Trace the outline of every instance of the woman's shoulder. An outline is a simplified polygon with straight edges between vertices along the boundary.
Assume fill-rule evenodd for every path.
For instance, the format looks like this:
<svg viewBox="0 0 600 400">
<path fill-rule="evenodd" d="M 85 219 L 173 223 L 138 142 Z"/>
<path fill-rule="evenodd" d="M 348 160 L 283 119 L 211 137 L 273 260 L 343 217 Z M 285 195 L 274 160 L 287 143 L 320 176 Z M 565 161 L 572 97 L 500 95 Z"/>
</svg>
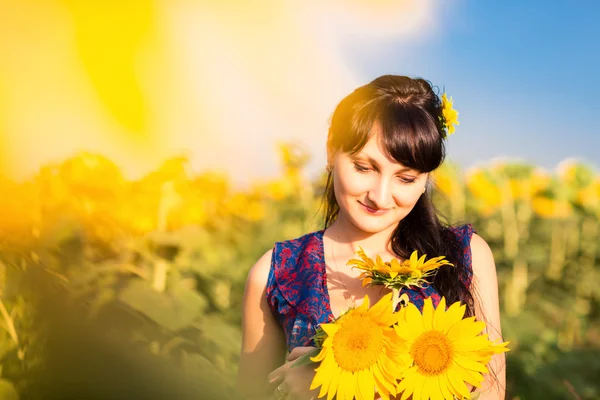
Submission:
<svg viewBox="0 0 600 400">
<path fill-rule="evenodd" d="M 269 249 L 261 256 L 250 270 L 248 280 L 263 284 L 266 283 L 273 268 L 278 269 L 283 266 L 292 264 L 298 261 L 298 258 L 303 255 L 317 253 L 322 242 L 323 230 L 303 234 L 304 235 L 298 237 L 275 242 L 273 248 Z"/>
<path fill-rule="evenodd" d="M 319 231 L 315 231 L 304 234 L 301 236 L 290 239 L 279 241 L 275 243 L 273 251 L 276 251 L 278 247 L 283 248 L 303 248 L 303 247 L 319 245 L 321 243 L 324 231 L 320 229 Z"/>
<path fill-rule="evenodd" d="M 262 291 L 266 285 L 268 280 L 272 259 L 273 249 L 269 249 L 262 255 L 250 269 L 248 273 L 247 282 L 248 287 L 254 287 L 259 289 Z"/>
<path fill-rule="evenodd" d="M 481 276 L 495 275 L 496 271 L 492 250 L 486 240 L 479 235 L 470 223 L 464 225 L 449 227 L 448 230 L 456 239 L 456 244 L 458 245 L 457 254 L 461 258 L 466 269 L 466 280 L 470 286 L 473 274 L 479 280 Z"/>
<path fill-rule="evenodd" d="M 313 264 L 320 261 L 323 250 L 323 230 L 308 233 L 296 238 L 276 242 L 273 248 L 272 259 L 272 268 L 275 272 L 293 269 L 300 265 L 304 265 Z"/>
<path fill-rule="evenodd" d="M 471 239 L 476 232 L 472 225 L 469 223 L 465 224 L 447 227 L 447 231 L 453 235 L 458 241 L 464 244 L 468 245 Z"/>
<path fill-rule="evenodd" d="M 473 226 L 469 223 L 461 225 L 454 226 L 448 227 L 448 229 L 464 247 L 470 247 L 473 252 L 484 252 L 490 249 L 489 245 L 487 243 L 477 232 Z"/>
<path fill-rule="evenodd" d="M 490 275 L 495 276 L 496 274 L 496 269 L 492 251 L 488 243 L 480 236 L 476 234 L 473 234 L 470 244 L 472 256 L 472 267 L 474 275 L 478 276 L 479 280 L 481 277 Z"/>
</svg>

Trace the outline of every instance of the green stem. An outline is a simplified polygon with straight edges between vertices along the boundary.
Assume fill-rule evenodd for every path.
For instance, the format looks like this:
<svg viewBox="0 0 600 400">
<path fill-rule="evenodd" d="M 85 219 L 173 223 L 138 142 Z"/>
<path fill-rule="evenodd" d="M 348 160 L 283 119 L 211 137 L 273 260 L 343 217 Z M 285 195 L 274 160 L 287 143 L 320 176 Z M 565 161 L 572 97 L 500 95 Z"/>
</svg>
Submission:
<svg viewBox="0 0 600 400">
<path fill-rule="evenodd" d="M 14 324 L 13 320 L 10 316 L 2 300 L 0 298 L 0 313 L 2 313 L 7 325 L 7 330 L 9 334 L 13 340 L 17 345 L 19 345 L 19 341 L 17 333 Z"/>
<path fill-rule="evenodd" d="M 399 300 L 400 292 L 401 290 L 396 288 L 392 288 L 392 312 L 394 312 L 395 311 Z"/>
<path fill-rule="evenodd" d="M 552 223 L 552 228 L 550 252 L 550 261 L 545 275 L 550 279 L 557 281 L 560 279 L 563 272 L 564 265 L 566 261 L 565 233 L 564 228 L 558 221 L 554 220 Z"/>
</svg>

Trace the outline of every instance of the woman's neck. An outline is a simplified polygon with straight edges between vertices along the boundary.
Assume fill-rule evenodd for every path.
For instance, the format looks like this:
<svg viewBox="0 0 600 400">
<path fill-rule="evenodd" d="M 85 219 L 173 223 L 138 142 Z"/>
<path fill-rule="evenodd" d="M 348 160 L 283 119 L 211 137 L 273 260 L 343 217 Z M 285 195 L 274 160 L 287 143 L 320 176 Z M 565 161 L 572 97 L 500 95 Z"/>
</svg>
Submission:
<svg viewBox="0 0 600 400">
<path fill-rule="evenodd" d="M 339 244 L 340 250 L 345 255 L 356 253 L 360 247 L 371 257 L 378 255 L 393 254 L 391 247 L 391 239 L 395 226 L 383 231 L 374 233 L 362 231 L 349 221 L 343 218 L 338 218 L 327 229 L 327 236 Z"/>
</svg>

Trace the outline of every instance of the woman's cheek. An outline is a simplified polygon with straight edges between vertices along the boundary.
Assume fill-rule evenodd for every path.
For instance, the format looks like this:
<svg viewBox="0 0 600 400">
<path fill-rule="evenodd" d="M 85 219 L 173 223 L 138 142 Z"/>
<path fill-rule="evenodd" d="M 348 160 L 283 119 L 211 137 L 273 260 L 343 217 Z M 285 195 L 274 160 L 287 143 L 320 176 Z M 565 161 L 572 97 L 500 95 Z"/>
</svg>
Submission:
<svg viewBox="0 0 600 400">
<path fill-rule="evenodd" d="M 415 190 L 411 188 L 411 190 L 406 191 L 401 191 L 395 196 L 396 204 L 403 208 L 413 208 L 416 203 L 420 197 L 421 192 L 417 191 L 415 195 Z"/>
<path fill-rule="evenodd" d="M 356 174 L 348 176 L 341 181 L 342 185 L 342 193 L 349 196 L 359 196 L 363 194 L 369 190 L 369 179 L 364 176 Z"/>
</svg>

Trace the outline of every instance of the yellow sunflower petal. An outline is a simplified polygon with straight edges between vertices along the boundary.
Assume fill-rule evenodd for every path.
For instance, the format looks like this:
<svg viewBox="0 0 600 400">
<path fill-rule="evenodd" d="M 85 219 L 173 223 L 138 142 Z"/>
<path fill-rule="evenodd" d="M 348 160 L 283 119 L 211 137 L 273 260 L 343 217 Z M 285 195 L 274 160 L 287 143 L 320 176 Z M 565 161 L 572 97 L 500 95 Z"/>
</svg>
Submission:
<svg viewBox="0 0 600 400">
<path fill-rule="evenodd" d="M 482 382 L 484 381 L 484 378 L 482 374 L 478 372 L 469 370 L 463 370 L 461 373 L 463 377 L 464 381 L 476 387 L 480 387 Z"/>
<path fill-rule="evenodd" d="M 398 268 L 397 272 L 402 275 L 410 275 L 417 270 L 414 269 L 409 266 L 402 266 Z"/>
<path fill-rule="evenodd" d="M 364 400 L 374 400 L 375 384 L 375 380 L 372 373 L 368 370 L 363 370 L 358 372 L 358 390 Z"/>
<path fill-rule="evenodd" d="M 322 379 L 318 380 L 316 378 L 317 377 L 315 374 L 315 378 L 312 383 L 309 389 L 311 391 L 319 387 L 320 385 L 320 388 L 318 398 L 322 397 L 328 392 L 332 379 L 324 379 L 325 374 L 321 375 Z"/>
<path fill-rule="evenodd" d="M 339 387 L 339 382 L 341 374 L 340 370 L 339 373 L 335 374 L 332 375 L 329 385 L 327 393 L 327 400 L 332 400 L 335 396 L 338 391 Z M 321 397 L 321 395 L 318 396 Z"/>
<path fill-rule="evenodd" d="M 390 261 L 390 266 L 393 271 L 398 271 L 401 267 L 401 265 L 398 259 L 394 258 Z"/>
<path fill-rule="evenodd" d="M 321 350 L 316 356 L 309 358 L 314 362 L 318 362 L 322 361 L 325 357 L 327 353 L 326 349 L 321 349 Z"/>
<path fill-rule="evenodd" d="M 424 400 L 429 400 L 431 396 L 432 387 L 431 386 L 431 377 L 426 376 L 424 380 L 422 388 L 421 396 L 420 398 Z"/>
<path fill-rule="evenodd" d="M 462 320 L 463 317 L 466 310 L 466 306 L 457 302 L 455 302 L 450 306 L 446 312 L 446 319 L 449 327 L 450 327 Z"/>
<path fill-rule="evenodd" d="M 477 335 L 482 332 L 485 327 L 485 323 L 480 321 L 475 321 L 475 317 L 469 317 L 464 319 L 457 323 L 448 330 L 448 335 L 453 338 L 464 338 L 473 337 Z"/>
<path fill-rule="evenodd" d="M 446 399 L 452 398 L 452 394 L 449 388 L 450 387 L 450 383 L 448 379 L 447 374 L 442 374 L 439 376 L 439 380 L 438 382 L 442 396 L 445 400 Z"/>
<path fill-rule="evenodd" d="M 337 386 L 332 386 L 338 380 L 338 376 L 340 372 L 335 365 L 335 361 L 331 354 L 321 362 L 318 368 L 315 369 L 315 376 L 309 390 L 313 390 L 321 386 L 319 397 L 321 397 L 326 393 L 332 392 L 333 390 L 334 394 Z"/>
<path fill-rule="evenodd" d="M 423 388 L 425 384 L 425 376 L 421 375 L 416 375 L 414 379 L 413 386 L 413 394 L 412 398 L 415 399 L 420 399 L 422 398 L 422 394 Z"/>
<path fill-rule="evenodd" d="M 376 379 L 377 385 L 379 389 L 378 391 L 381 392 L 382 389 L 385 389 L 389 393 L 395 393 L 395 384 L 392 384 L 389 378 L 383 374 L 382 370 L 381 370 L 380 366 L 374 366 L 372 370 L 374 378 Z"/>
<path fill-rule="evenodd" d="M 489 373 L 487 367 L 480 363 L 472 360 L 459 354 L 457 354 L 454 359 L 456 363 L 457 364 L 462 367 L 466 369 L 472 370 L 484 373 Z"/>
<path fill-rule="evenodd" d="M 384 387 L 380 384 L 379 384 L 377 378 L 376 380 L 377 394 L 384 400 L 390 400 L 390 392 Z"/>
<path fill-rule="evenodd" d="M 410 303 L 403 309 L 404 321 L 399 321 L 398 325 L 394 327 L 399 336 L 404 339 L 409 343 L 413 342 L 415 338 L 422 334 L 424 329 L 421 314 L 414 304 Z"/>
<path fill-rule="evenodd" d="M 393 294 L 392 291 L 384 296 L 374 305 L 368 311 L 370 315 L 374 318 L 379 319 L 384 316 L 385 313 L 389 314 L 388 310 L 391 306 L 391 302 Z M 391 325 L 386 324 L 387 327 Z"/>
<path fill-rule="evenodd" d="M 439 376 L 431 377 L 428 384 L 431 386 L 430 391 L 430 398 L 433 400 L 445 400 L 442 394 L 442 390 L 440 385 L 440 381 L 441 375 Z"/>
<path fill-rule="evenodd" d="M 356 381 L 352 372 L 347 371 L 343 371 L 341 377 L 340 384 L 340 388 L 343 395 L 342 399 L 352 400 L 354 396 L 357 392 L 356 387 Z"/>
<path fill-rule="evenodd" d="M 455 340 L 453 343 L 456 350 L 460 352 L 491 351 L 489 341 L 486 334 L 474 337 L 464 336 L 459 340 Z"/>
<path fill-rule="evenodd" d="M 446 305 L 446 301 L 444 296 L 439 303 L 434 312 L 433 318 L 433 322 L 432 324 L 434 329 L 441 331 L 445 333 L 447 332 L 447 327 L 445 315 Z"/>
<path fill-rule="evenodd" d="M 424 330 L 429 330 L 433 329 L 433 316 L 434 310 L 431 298 L 428 298 L 424 300 L 423 312 L 422 317 L 423 315 L 423 324 Z"/>
<path fill-rule="evenodd" d="M 398 383 L 397 388 L 397 392 L 400 393 L 408 390 L 411 394 L 412 392 L 414 382 L 421 374 L 417 365 L 413 365 L 405 371 L 402 375 L 402 380 Z"/>
<path fill-rule="evenodd" d="M 362 311 L 367 311 L 370 305 L 370 301 L 368 295 L 365 295 L 362 303 L 361 306 L 360 306 L 356 309 Z"/>
<path fill-rule="evenodd" d="M 469 397 L 469 392 L 463 380 L 462 380 L 458 371 L 456 368 L 450 368 L 447 374 L 448 378 L 454 393 L 457 397 Z"/>
<path fill-rule="evenodd" d="M 321 324 L 320 326 L 325 332 L 329 337 L 331 337 L 339 330 L 340 326 L 336 324 L 330 323 L 326 323 L 328 324 Z"/>
<path fill-rule="evenodd" d="M 356 268 L 361 270 L 370 271 L 371 269 L 368 264 L 363 261 L 355 259 L 351 259 L 345 264 L 348 266 L 352 266 L 350 267 Z"/>
<path fill-rule="evenodd" d="M 423 255 L 418 259 L 417 264 L 417 269 L 418 267 L 421 271 L 423 267 L 425 261 L 426 255 Z"/>
<path fill-rule="evenodd" d="M 375 264 L 373 260 L 367 256 L 363 249 L 360 246 L 357 252 L 357 253 L 361 260 L 353 259 L 348 262 L 352 262 L 352 264 L 358 265 L 360 269 L 372 271 L 375 266 Z"/>
<path fill-rule="evenodd" d="M 410 265 L 413 266 L 418 262 L 418 254 L 416 250 L 414 250 L 409 259 Z"/>
</svg>

